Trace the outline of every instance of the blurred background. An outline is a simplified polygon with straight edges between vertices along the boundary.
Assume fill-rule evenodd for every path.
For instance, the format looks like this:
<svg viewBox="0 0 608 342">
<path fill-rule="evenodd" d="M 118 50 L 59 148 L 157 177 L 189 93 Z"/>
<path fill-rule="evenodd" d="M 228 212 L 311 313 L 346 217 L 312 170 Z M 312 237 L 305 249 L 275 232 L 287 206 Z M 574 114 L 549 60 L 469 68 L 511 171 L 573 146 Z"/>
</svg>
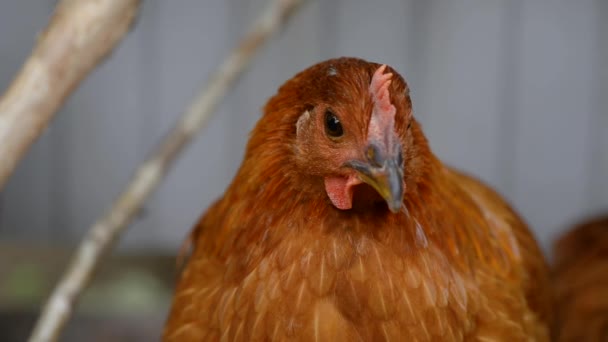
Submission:
<svg viewBox="0 0 608 342">
<path fill-rule="evenodd" d="M 416 117 L 421 121 L 435 153 L 446 162 L 479 176 L 505 195 L 530 224 L 548 254 L 552 241 L 573 223 L 608 209 L 608 0 L 439 0 L 309 1 L 281 33 L 257 57 L 244 78 L 225 100 L 209 125 L 179 161 L 101 271 L 79 307 L 77 318 L 71 323 L 65 340 L 149 340 L 157 340 L 165 317 L 176 272 L 174 260 L 177 249 L 203 210 L 222 193 L 240 164 L 250 129 L 260 116 L 260 109 L 280 84 L 299 71 L 319 61 L 338 56 L 355 56 L 392 65 L 409 81 Z M 135 27 L 112 56 L 81 85 L 17 169 L 0 197 L 0 340 L 23 341 L 43 301 L 73 249 L 93 221 L 102 214 L 129 179 L 137 165 L 156 144 L 266 4 L 266 0 L 187 0 L 174 1 L 146 0 Z M 31 50 L 38 32 L 46 25 L 56 1 L 7 1 L 0 3 L 0 89 L 6 88 Z"/>
</svg>

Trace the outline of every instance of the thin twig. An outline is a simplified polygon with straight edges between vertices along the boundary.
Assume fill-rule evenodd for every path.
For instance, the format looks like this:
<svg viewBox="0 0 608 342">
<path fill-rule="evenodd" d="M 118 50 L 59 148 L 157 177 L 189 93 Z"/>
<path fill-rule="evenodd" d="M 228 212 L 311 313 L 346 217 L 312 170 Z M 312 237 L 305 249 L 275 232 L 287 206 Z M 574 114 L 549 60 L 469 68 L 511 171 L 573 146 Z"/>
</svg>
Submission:
<svg viewBox="0 0 608 342">
<path fill-rule="evenodd" d="M 47 28 L 41 35 L 32 53 L 9 88 L 0 100 L 0 190 L 31 145 L 46 127 L 58 109 L 77 86 L 114 48 L 129 29 L 138 10 L 139 0 L 110 0 L 104 1 L 84 0 L 63 0 L 59 4 Z"/>
<path fill-rule="evenodd" d="M 247 36 L 220 66 L 208 83 L 194 100 L 152 156 L 141 165 L 124 192 L 119 196 L 105 215 L 93 225 L 81 243 L 67 270 L 49 299 L 29 341 L 46 341 L 55 340 L 70 316 L 76 301 L 83 290 L 89 283 L 100 261 L 141 208 L 144 202 L 157 187 L 177 156 L 201 129 L 224 96 L 250 63 L 254 54 L 270 36 L 280 28 L 303 0 L 274 0 L 264 13 L 254 24 Z"/>
</svg>

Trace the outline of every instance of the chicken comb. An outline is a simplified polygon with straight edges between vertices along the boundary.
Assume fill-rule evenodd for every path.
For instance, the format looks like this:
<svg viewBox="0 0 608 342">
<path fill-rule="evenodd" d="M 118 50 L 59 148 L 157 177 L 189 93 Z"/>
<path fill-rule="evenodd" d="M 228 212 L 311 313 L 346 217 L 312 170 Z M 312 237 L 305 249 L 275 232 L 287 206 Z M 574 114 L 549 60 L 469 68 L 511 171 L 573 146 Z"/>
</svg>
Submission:
<svg viewBox="0 0 608 342">
<path fill-rule="evenodd" d="M 393 136 L 390 134 L 386 134 L 394 129 L 394 125 L 396 109 L 390 101 L 390 96 L 389 87 L 391 83 L 392 73 L 384 73 L 387 65 L 381 65 L 374 73 L 369 87 L 369 91 L 374 105 L 368 128 L 368 140 L 374 140 L 384 142 L 388 148 L 390 142 L 386 140 Z"/>
</svg>

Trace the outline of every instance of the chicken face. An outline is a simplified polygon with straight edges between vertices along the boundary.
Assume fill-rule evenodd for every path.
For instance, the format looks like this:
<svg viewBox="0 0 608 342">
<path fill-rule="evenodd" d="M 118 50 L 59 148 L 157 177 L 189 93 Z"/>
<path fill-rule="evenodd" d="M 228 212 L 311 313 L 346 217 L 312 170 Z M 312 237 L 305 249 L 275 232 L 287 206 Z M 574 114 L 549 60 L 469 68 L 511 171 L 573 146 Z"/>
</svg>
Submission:
<svg viewBox="0 0 608 342">
<path fill-rule="evenodd" d="M 385 73 L 386 65 L 381 66 L 368 64 L 361 66 L 334 64 L 316 66 L 303 78 L 297 75 L 292 83 L 284 86 L 281 92 L 286 93 L 292 87 L 299 87 L 299 100 L 306 105 L 297 120 L 295 145 L 296 159 L 301 169 L 313 175 L 322 176 L 326 193 L 335 208 L 346 210 L 352 208 L 355 189 L 359 184 L 367 184 L 379 195 L 383 198 L 391 211 L 397 213 L 403 204 L 404 184 L 403 134 L 399 134 L 396 127 L 396 116 L 399 110 L 391 101 L 391 89 L 400 89 L 404 95 L 406 87 L 401 79 L 397 79 L 399 84 L 391 88 L 393 73 Z M 396 96 L 402 117 L 400 121 L 409 121 L 409 96 Z M 357 192 L 357 197 L 369 197 L 369 192 Z"/>
</svg>

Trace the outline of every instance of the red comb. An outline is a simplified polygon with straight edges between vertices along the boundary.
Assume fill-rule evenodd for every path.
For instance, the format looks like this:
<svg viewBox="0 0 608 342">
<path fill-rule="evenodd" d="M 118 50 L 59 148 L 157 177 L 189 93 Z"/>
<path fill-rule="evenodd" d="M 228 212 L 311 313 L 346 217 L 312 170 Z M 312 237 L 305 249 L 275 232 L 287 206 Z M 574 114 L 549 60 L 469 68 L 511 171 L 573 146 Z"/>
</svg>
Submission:
<svg viewBox="0 0 608 342">
<path fill-rule="evenodd" d="M 371 84 L 369 89 L 371 94 L 374 101 L 375 107 L 381 111 L 386 112 L 391 111 L 390 94 L 387 88 L 390 86 L 391 82 L 392 73 L 383 74 L 385 69 L 386 69 L 386 65 L 381 65 L 375 72 L 372 78 Z"/>
<path fill-rule="evenodd" d="M 390 101 L 390 95 L 389 88 L 391 81 L 392 73 L 383 74 L 387 65 L 382 65 L 375 71 L 370 84 L 369 89 L 374 105 L 373 110 L 368 129 L 368 140 L 374 140 L 381 141 L 387 144 L 390 143 L 385 139 L 390 138 L 391 134 L 386 134 L 394 129 L 394 121 L 396 109 Z"/>
</svg>

